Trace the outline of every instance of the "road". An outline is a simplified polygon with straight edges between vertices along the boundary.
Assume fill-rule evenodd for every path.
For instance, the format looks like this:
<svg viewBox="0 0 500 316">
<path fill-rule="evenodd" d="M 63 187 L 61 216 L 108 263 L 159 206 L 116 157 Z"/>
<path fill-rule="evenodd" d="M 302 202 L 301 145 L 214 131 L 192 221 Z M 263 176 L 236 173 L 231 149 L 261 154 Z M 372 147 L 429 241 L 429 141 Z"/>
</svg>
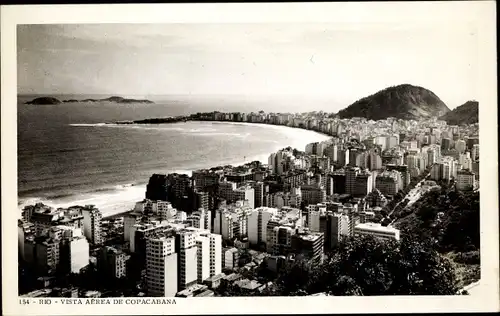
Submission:
<svg viewBox="0 0 500 316">
<path fill-rule="evenodd" d="M 415 186 L 404 198 L 399 201 L 388 215 L 388 217 L 392 216 L 393 213 L 400 204 L 401 203 L 407 199 L 409 200 L 408 205 L 407 203 L 408 206 L 412 204 L 418 200 L 421 196 L 423 192 L 421 188 L 421 184 L 430 176 L 429 172 L 420 182 L 415 185 Z M 391 223 L 391 225 L 394 221 L 394 219 Z"/>
</svg>

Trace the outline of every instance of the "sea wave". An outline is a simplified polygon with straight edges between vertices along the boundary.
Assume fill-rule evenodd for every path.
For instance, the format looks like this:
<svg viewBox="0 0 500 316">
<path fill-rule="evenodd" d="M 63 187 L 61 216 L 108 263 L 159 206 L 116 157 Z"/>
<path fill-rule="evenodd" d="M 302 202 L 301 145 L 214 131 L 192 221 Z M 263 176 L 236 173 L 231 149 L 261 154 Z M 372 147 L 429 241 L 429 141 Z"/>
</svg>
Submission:
<svg viewBox="0 0 500 316">
<path fill-rule="evenodd" d="M 102 123 L 75 123 L 73 124 L 69 124 L 70 126 L 81 127 L 114 127 L 132 129 L 160 130 L 169 131 L 177 131 L 182 133 L 186 135 L 194 135 L 203 137 L 222 136 L 231 136 L 241 138 L 245 138 L 250 136 L 250 133 L 239 133 L 217 132 L 217 129 L 211 128 L 198 128 L 178 127 L 174 127 L 165 125 L 161 127 L 156 126 L 158 125 L 140 124 L 124 124 Z"/>
<path fill-rule="evenodd" d="M 146 188 L 146 181 L 141 182 L 137 182 L 113 185 L 84 192 L 78 192 L 55 194 L 47 196 L 33 196 L 23 197 L 18 199 L 18 206 L 19 210 L 29 205 L 33 205 L 40 202 L 55 208 L 65 208 L 76 205 L 94 205 L 100 209 L 105 217 L 132 210 L 136 202 L 145 198 Z M 174 170 L 167 173 L 174 173 L 192 175 L 192 170 Z"/>
<path fill-rule="evenodd" d="M 111 125 L 113 124 L 101 123 L 73 123 L 68 125 L 71 125 L 69 126 L 82 127 L 89 127 L 106 126 Z"/>
<path fill-rule="evenodd" d="M 241 133 L 235 133 L 217 132 L 199 132 L 195 133 L 183 133 L 186 134 L 194 134 L 197 136 L 203 136 L 201 137 L 208 136 L 208 137 L 215 136 L 231 136 L 235 137 L 244 138 L 249 136 L 252 134 L 248 133 L 243 134 Z"/>
</svg>

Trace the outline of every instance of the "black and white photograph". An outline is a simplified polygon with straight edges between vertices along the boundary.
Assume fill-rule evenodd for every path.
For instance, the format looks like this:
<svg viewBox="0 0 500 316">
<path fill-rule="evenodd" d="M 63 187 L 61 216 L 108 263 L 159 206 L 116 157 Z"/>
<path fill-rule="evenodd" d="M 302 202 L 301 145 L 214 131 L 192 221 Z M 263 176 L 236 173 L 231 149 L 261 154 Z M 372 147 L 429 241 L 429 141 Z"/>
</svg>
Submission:
<svg viewBox="0 0 500 316">
<path fill-rule="evenodd" d="M 17 228 L 17 257 L 3 258 L 10 261 L 18 282 L 10 284 L 18 305 L 34 309 L 46 303 L 56 307 L 81 304 L 109 305 L 115 303 L 137 307 L 186 304 L 186 298 L 302 298 L 433 296 L 481 300 L 486 297 L 482 288 L 498 287 L 498 276 L 490 273 L 499 260 L 487 263 L 490 274 L 485 278 L 484 239 L 498 240 L 498 226 L 486 236 L 482 224 L 486 215 L 498 222 L 496 142 L 481 135 L 486 131 L 479 108 L 486 112 L 490 124 L 496 125 L 496 82 L 491 82 L 489 100 L 484 92 L 480 43 L 485 38 L 479 27 L 478 9 L 462 20 L 437 21 L 424 16 L 383 23 L 365 19 L 330 21 L 183 22 L 70 22 L 17 23 L 15 27 L 15 105 L 2 101 L 2 123 L 4 107 L 14 112 L 13 160 L 6 166 L 2 149 L 2 175 L 7 168 L 15 175 L 9 182 L 17 205 L 3 211 L 16 218 L 1 225 L 11 225 L 7 239 L 13 240 Z"/>
</svg>

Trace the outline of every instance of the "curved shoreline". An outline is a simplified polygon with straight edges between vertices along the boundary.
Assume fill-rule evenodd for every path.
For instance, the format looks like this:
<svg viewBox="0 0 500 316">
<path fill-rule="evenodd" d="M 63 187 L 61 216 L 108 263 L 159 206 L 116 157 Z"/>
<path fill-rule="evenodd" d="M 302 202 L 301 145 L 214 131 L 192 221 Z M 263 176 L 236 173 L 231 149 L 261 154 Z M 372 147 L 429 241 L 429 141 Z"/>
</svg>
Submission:
<svg viewBox="0 0 500 316">
<path fill-rule="evenodd" d="M 42 196 L 30 196 L 18 197 L 19 200 L 24 200 L 23 204 L 18 202 L 18 207 L 21 208 L 26 205 L 35 203 L 39 201 L 48 205 L 58 207 L 68 207 L 80 203 L 95 204 L 103 213 L 103 217 L 108 217 L 130 211 L 136 202 L 144 197 L 146 184 L 148 179 L 133 179 L 134 185 L 122 187 L 120 190 L 112 190 L 108 191 L 104 190 L 95 192 L 78 192 L 74 194 L 75 199 L 48 199 Z M 206 166 L 194 168 L 172 168 L 169 173 L 182 173 L 191 176 L 191 171 L 201 169 L 227 165 L 238 166 L 257 160 L 267 165 L 267 158 L 272 152 L 290 146 L 304 151 L 303 146 L 310 142 L 326 140 L 329 136 L 315 131 L 300 128 L 290 129 L 285 129 L 287 126 L 271 124 L 258 124 L 265 128 L 281 129 L 289 140 L 281 144 L 278 143 L 275 150 L 264 153 L 257 153 L 250 155 L 243 162 L 240 158 L 234 157 L 221 162 L 211 163 Z M 192 120 L 192 122 L 199 122 L 234 125 L 247 126 L 253 126 L 257 123 L 243 122 L 213 121 L 196 121 Z M 117 125 L 109 124 L 95 123 L 97 124 L 72 125 L 76 127 L 102 127 L 106 125 Z M 111 184 L 110 187 L 121 186 L 121 183 Z M 132 124 L 135 125 L 159 125 L 157 124 Z M 317 135 L 305 134 L 304 130 Z M 299 136 L 298 133 L 303 133 L 304 136 Z M 271 136 L 273 131 L 268 132 Z"/>
<path fill-rule="evenodd" d="M 286 127 L 314 132 L 325 135 L 329 137 L 334 137 L 335 135 L 313 128 L 310 129 L 306 127 L 293 126 L 286 124 L 275 124 L 268 122 L 251 122 L 243 121 L 227 120 L 207 119 L 193 118 L 191 114 L 191 116 L 182 116 L 163 118 L 152 118 L 140 120 L 128 121 L 118 121 L 111 123 L 106 123 L 106 124 L 129 125 L 152 125 L 171 124 L 191 122 L 202 122 L 225 123 L 229 124 L 250 125 L 261 125 L 281 127 Z"/>
</svg>

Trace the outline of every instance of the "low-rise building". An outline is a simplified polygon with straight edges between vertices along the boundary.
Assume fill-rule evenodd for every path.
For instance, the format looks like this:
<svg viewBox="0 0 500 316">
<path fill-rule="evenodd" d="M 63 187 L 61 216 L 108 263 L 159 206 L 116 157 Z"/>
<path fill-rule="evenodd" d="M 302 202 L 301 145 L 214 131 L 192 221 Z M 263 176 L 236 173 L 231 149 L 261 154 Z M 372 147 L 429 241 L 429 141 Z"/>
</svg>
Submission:
<svg viewBox="0 0 500 316">
<path fill-rule="evenodd" d="M 383 226 L 379 223 L 359 223 L 354 228 L 354 236 L 370 235 L 373 236 L 384 239 L 393 239 L 399 241 L 400 237 L 400 230 L 393 227 L 387 226 L 388 227 Z"/>
</svg>

